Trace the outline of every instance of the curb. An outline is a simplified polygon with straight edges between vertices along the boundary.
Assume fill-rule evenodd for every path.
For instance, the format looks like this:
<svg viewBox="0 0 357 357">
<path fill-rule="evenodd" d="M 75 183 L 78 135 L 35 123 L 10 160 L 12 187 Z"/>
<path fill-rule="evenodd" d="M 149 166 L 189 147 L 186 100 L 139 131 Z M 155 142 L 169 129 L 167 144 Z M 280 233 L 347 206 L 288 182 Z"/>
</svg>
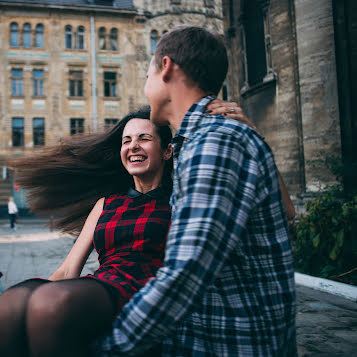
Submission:
<svg viewBox="0 0 357 357">
<path fill-rule="evenodd" d="M 328 293 L 346 298 L 347 299 L 357 302 L 357 286 L 341 283 L 326 279 L 316 277 L 296 272 L 295 275 L 295 283 L 300 285 Z"/>
</svg>

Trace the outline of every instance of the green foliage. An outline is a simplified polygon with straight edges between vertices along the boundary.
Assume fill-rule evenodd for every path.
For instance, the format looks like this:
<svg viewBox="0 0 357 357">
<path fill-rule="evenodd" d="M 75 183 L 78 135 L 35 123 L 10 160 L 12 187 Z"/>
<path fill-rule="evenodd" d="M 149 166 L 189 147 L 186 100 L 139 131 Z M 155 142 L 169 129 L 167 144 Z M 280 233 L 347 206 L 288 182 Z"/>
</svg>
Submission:
<svg viewBox="0 0 357 357">
<path fill-rule="evenodd" d="M 314 199 L 306 205 L 306 214 L 300 216 L 292 231 L 293 247 L 296 269 L 301 272 L 320 277 L 333 279 L 357 285 L 357 195 L 347 198 L 345 198 L 342 190 L 337 186 L 333 186 L 326 191 L 320 194 Z"/>
</svg>

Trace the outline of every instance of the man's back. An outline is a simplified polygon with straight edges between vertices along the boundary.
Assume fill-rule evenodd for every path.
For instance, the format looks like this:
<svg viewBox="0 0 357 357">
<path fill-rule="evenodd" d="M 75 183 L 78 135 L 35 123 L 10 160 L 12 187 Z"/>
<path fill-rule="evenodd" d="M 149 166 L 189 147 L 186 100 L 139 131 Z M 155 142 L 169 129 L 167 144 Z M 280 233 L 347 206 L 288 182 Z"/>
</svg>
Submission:
<svg viewBox="0 0 357 357">
<path fill-rule="evenodd" d="M 174 149 L 177 158 L 172 206 L 179 208 L 173 212 L 173 221 L 171 229 L 167 260 L 179 262 L 192 259 L 191 266 L 192 282 L 204 281 L 206 285 L 202 293 L 198 292 L 190 316 L 186 318 L 174 336 L 166 339 L 164 351 L 173 356 L 184 356 L 200 351 L 206 355 L 227 356 L 291 356 L 295 350 L 295 306 L 294 279 L 291 250 L 288 239 L 285 215 L 280 193 L 276 168 L 271 150 L 261 137 L 245 125 L 220 117 L 199 115 L 200 109 L 208 100 L 203 98 L 186 116 L 174 140 Z M 191 239 L 192 254 L 188 253 L 187 240 Z M 182 290 L 180 299 L 189 299 Z M 188 289 L 187 294 L 192 294 L 192 289 Z M 180 241 L 184 235 L 186 243 Z M 179 249 L 185 243 L 185 250 Z"/>
</svg>

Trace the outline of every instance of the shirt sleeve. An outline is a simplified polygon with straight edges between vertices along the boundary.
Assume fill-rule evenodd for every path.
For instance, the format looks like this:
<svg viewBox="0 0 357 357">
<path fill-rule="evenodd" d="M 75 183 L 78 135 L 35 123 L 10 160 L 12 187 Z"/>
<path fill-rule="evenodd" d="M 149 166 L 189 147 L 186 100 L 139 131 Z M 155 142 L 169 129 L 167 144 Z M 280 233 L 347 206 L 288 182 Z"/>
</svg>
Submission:
<svg viewBox="0 0 357 357">
<path fill-rule="evenodd" d="M 250 157 L 236 138 L 229 134 L 216 132 L 208 134 L 189 147 L 183 148 L 175 174 L 179 177 L 175 193 L 175 204 L 166 249 L 164 267 L 158 270 L 157 277 L 149 281 L 133 298 L 125 307 L 115 322 L 113 332 L 101 341 L 101 349 L 105 351 L 112 350 L 130 355 L 144 351 L 158 341 L 162 341 L 163 337 L 174 331 L 176 324 L 182 320 L 195 304 L 199 302 L 206 288 L 214 282 L 231 251 L 239 248 L 239 238 L 244 232 L 248 217 L 255 204 L 257 174 L 258 168 L 256 162 Z"/>
</svg>

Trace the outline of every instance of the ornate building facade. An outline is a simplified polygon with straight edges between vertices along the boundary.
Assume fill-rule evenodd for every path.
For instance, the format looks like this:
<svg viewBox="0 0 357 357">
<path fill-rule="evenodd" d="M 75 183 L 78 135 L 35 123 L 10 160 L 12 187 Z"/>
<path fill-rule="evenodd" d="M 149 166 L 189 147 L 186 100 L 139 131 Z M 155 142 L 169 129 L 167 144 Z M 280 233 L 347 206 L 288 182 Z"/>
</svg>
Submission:
<svg viewBox="0 0 357 357">
<path fill-rule="evenodd" d="M 246 113 L 264 135 L 274 151 L 277 164 L 296 203 L 301 203 L 320 189 L 335 183 L 336 176 L 330 170 L 329 163 L 345 164 L 345 185 L 347 189 L 356 184 L 357 138 L 357 115 L 354 100 L 357 96 L 356 90 L 357 70 L 357 1 L 350 0 L 223 0 L 225 30 L 231 66 L 227 77 L 228 91 L 231 99 L 238 100 Z"/>
<path fill-rule="evenodd" d="M 17 188 L 5 163 L 8 158 L 30 155 L 44 146 L 56 144 L 60 138 L 78 133 L 100 131 L 114 124 L 129 111 L 147 103 L 143 91 L 148 65 L 157 42 L 164 32 L 179 24 L 194 24 L 204 26 L 223 33 L 222 0 L 170 0 L 164 1 L 132 0 L 50 0 L 46 1 L 16 0 L 12 1 L 0 1 L 0 163 L 2 174 L 0 181 L 0 213 L 5 214 L 8 195 L 13 195 L 20 208 L 26 208 L 24 193 Z"/>
</svg>

